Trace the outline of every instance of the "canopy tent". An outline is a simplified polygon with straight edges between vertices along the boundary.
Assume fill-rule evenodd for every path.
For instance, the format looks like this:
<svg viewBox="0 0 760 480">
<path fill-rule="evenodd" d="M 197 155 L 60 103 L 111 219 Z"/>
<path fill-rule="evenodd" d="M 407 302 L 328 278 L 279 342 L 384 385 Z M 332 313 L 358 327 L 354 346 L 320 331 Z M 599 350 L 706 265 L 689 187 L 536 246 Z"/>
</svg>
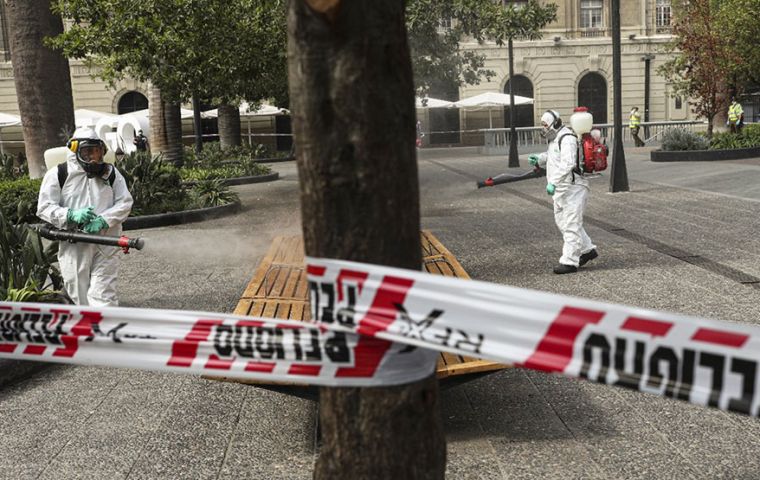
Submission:
<svg viewBox="0 0 760 480">
<path fill-rule="evenodd" d="M 486 107 L 511 106 L 510 96 L 509 94 L 494 92 L 487 92 L 482 94 L 471 97 L 454 102 L 453 106 L 461 108 L 472 107 Z M 514 95 L 516 106 L 532 104 L 534 99 L 517 95 Z"/>
<path fill-rule="evenodd" d="M 143 117 L 149 117 L 149 109 L 140 110 L 123 114 L 126 115 L 135 115 Z M 193 117 L 193 110 L 180 108 L 181 119 L 187 119 Z"/>
<path fill-rule="evenodd" d="M 419 97 L 415 97 L 415 104 L 416 108 L 447 108 L 452 106 L 453 102 L 448 101 L 429 97 L 425 97 L 423 98 Z"/>
<path fill-rule="evenodd" d="M 0 113 L 0 133 L 3 128 L 13 126 L 21 126 L 21 120 L 19 116 L 5 113 Z M 0 155 L 3 155 L 4 153 L 2 138 L 0 136 Z"/>
<path fill-rule="evenodd" d="M 290 113 L 288 109 L 278 107 L 266 104 L 262 104 L 258 109 L 252 111 L 249 104 L 243 101 L 239 107 L 239 112 L 241 117 L 254 116 L 281 115 L 286 115 Z M 206 118 L 218 118 L 218 109 L 203 111 L 202 113 Z"/>
<path fill-rule="evenodd" d="M 239 113 L 241 117 L 246 119 L 247 135 L 250 145 L 252 144 L 251 123 L 250 121 L 251 117 L 266 116 L 289 115 L 290 111 L 287 109 L 274 106 L 267 104 L 261 104 L 259 108 L 255 110 L 251 110 L 251 106 L 246 102 L 242 102 L 239 108 Z M 218 118 L 218 109 L 201 112 L 207 118 Z"/>
<path fill-rule="evenodd" d="M 475 109 L 486 108 L 489 110 L 489 128 L 492 128 L 492 107 L 508 107 L 512 106 L 509 94 L 494 92 L 487 92 L 482 94 L 471 97 L 454 102 L 452 106 L 460 108 L 477 108 Z M 514 105 L 516 106 L 532 104 L 533 100 L 532 98 L 514 95 L 515 100 Z"/>
<path fill-rule="evenodd" d="M 103 118 L 114 120 L 118 117 L 118 114 L 108 113 L 87 109 L 77 109 L 74 111 L 75 119 L 75 126 L 78 127 L 94 126 Z"/>
<path fill-rule="evenodd" d="M 12 126 L 21 126 L 21 118 L 16 115 L 4 113 L 0 113 L 0 128 Z"/>
</svg>

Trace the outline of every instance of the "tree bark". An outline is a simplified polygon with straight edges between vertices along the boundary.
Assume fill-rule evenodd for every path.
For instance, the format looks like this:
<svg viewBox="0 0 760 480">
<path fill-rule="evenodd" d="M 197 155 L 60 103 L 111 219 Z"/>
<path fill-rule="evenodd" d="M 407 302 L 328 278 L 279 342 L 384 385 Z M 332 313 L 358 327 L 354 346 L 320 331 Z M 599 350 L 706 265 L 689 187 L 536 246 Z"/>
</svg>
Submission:
<svg viewBox="0 0 760 480">
<path fill-rule="evenodd" d="M 404 20 L 404 0 L 355 0 L 319 2 L 314 0 L 291 0 L 288 13 L 290 94 L 300 182 L 304 241 L 307 255 L 343 259 L 419 270 L 421 262 L 418 179 L 415 146 L 414 88 Z M 437 381 L 432 377 L 421 382 L 392 388 L 322 388 L 320 396 L 320 415 L 323 443 L 315 469 L 316 479 L 443 479 L 445 468 L 445 441 L 439 416 Z M 335 7 L 321 13 L 311 9 L 310 3 L 318 9 L 325 5 Z"/>
<path fill-rule="evenodd" d="M 155 155 L 167 152 L 168 148 L 168 143 L 164 119 L 165 115 L 165 105 L 159 88 L 155 86 L 151 86 L 149 103 L 150 143 L 151 154 Z"/>
<path fill-rule="evenodd" d="M 63 31 L 63 23 L 61 17 L 51 13 L 51 0 L 5 0 L 10 33 L 10 46 L 16 91 L 20 114 L 30 178 L 40 178 L 45 174 L 44 152 L 48 149 L 64 145 L 74 130 L 74 114 L 69 65 L 68 60 L 60 53 L 43 45 L 44 37 L 60 35 Z"/>
<path fill-rule="evenodd" d="M 220 139 L 221 148 L 224 149 L 241 145 L 241 120 L 238 107 L 228 104 L 220 104 L 218 108 L 218 128 Z"/>
<path fill-rule="evenodd" d="M 165 102 L 164 107 L 164 123 L 166 130 L 167 147 L 165 151 L 165 160 L 177 167 L 181 167 L 184 163 L 184 155 L 182 137 L 182 131 L 181 108 L 179 103 L 171 103 Z"/>
</svg>

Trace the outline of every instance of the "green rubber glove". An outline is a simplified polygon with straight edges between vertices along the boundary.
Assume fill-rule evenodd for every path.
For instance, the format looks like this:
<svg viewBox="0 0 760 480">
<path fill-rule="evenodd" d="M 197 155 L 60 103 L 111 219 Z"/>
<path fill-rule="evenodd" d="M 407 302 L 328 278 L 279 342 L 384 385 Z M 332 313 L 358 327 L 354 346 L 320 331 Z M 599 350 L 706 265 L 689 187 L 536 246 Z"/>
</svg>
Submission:
<svg viewBox="0 0 760 480">
<path fill-rule="evenodd" d="M 553 196 L 555 192 L 556 188 L 556 187 L 554 184 L 550 183 L 548 183 L 546 187 L 546 191 L 548 195 Z"/>
<path fill-rule="evenodd" d="M 100 232 L 102 230 L 109 228 L 107 222 L 101 216 L 97 216 L 87 224 L 82 230 L 86 233 L 93 234 Z"/>
<path fill-rule="evenodd" d="M 69 209 L 67 213 L 67 220 L 80 225 L 89 223 L 96 215 L 94 211 L 94 207 L 90 206 L 77 209 Z"/>
<path fill-rule="evenodd" d="M 532 154 L 528 156 L 528 160 L 530 165 L 536 167 L 534 166 L 538 166 L 539 162 L 539 155 L 535 154 Z"/>
</svg>

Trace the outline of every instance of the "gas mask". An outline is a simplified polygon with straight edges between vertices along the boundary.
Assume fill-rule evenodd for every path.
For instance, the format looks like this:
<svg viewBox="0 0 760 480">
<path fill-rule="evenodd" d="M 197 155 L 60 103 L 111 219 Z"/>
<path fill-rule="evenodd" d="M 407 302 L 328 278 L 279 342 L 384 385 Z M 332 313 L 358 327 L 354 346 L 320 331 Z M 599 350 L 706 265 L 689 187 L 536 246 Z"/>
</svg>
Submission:
<svg viewBox="0 0 760 480">
<path fill-rule="evenodd" d="M 559 115 L 556 111 L 548 110 L 541 117 L 542 130 L 539 134 L 549 142 L 553 141 L 556 137 L 559 130 L 562 126 L 562 121 Z"/>
</svg>

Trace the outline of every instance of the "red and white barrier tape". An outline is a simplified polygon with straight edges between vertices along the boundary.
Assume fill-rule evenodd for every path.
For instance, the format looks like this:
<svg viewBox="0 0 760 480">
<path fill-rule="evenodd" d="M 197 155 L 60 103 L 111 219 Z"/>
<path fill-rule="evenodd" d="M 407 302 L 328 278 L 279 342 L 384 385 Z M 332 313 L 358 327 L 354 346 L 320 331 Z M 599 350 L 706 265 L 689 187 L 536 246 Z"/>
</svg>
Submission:
<svg viewBox="0 0 760 480">
<path fill-rule="evenodd" d="M 472 356 L 619 386 L 757 416 L 760 399 L 757 393 L 760 356 L 760 327 L 722 322 L 654 311 L 487 283 L 351 262 L 308 258 L 307 266 L 313 316 L 322 325 L 335 327 L 394 342 L 430 349 Z"/>
<path fill-rule="evenodd" d="M 760 356 L 760 327 L 671 314 L 505 286 L 353 262 L 307 258 L 307 269 L 314 324 L 210 313 L 122 308 L 98 308 L 0 302 L 0 357 L 70 363 L 93 364 L 332 386 L 379 386 L 411 382 L 432 374 L 439 350 L 617 385 L 709 406 L 757 416 L 760 404 L 757 392 Z"/>
</svg>

